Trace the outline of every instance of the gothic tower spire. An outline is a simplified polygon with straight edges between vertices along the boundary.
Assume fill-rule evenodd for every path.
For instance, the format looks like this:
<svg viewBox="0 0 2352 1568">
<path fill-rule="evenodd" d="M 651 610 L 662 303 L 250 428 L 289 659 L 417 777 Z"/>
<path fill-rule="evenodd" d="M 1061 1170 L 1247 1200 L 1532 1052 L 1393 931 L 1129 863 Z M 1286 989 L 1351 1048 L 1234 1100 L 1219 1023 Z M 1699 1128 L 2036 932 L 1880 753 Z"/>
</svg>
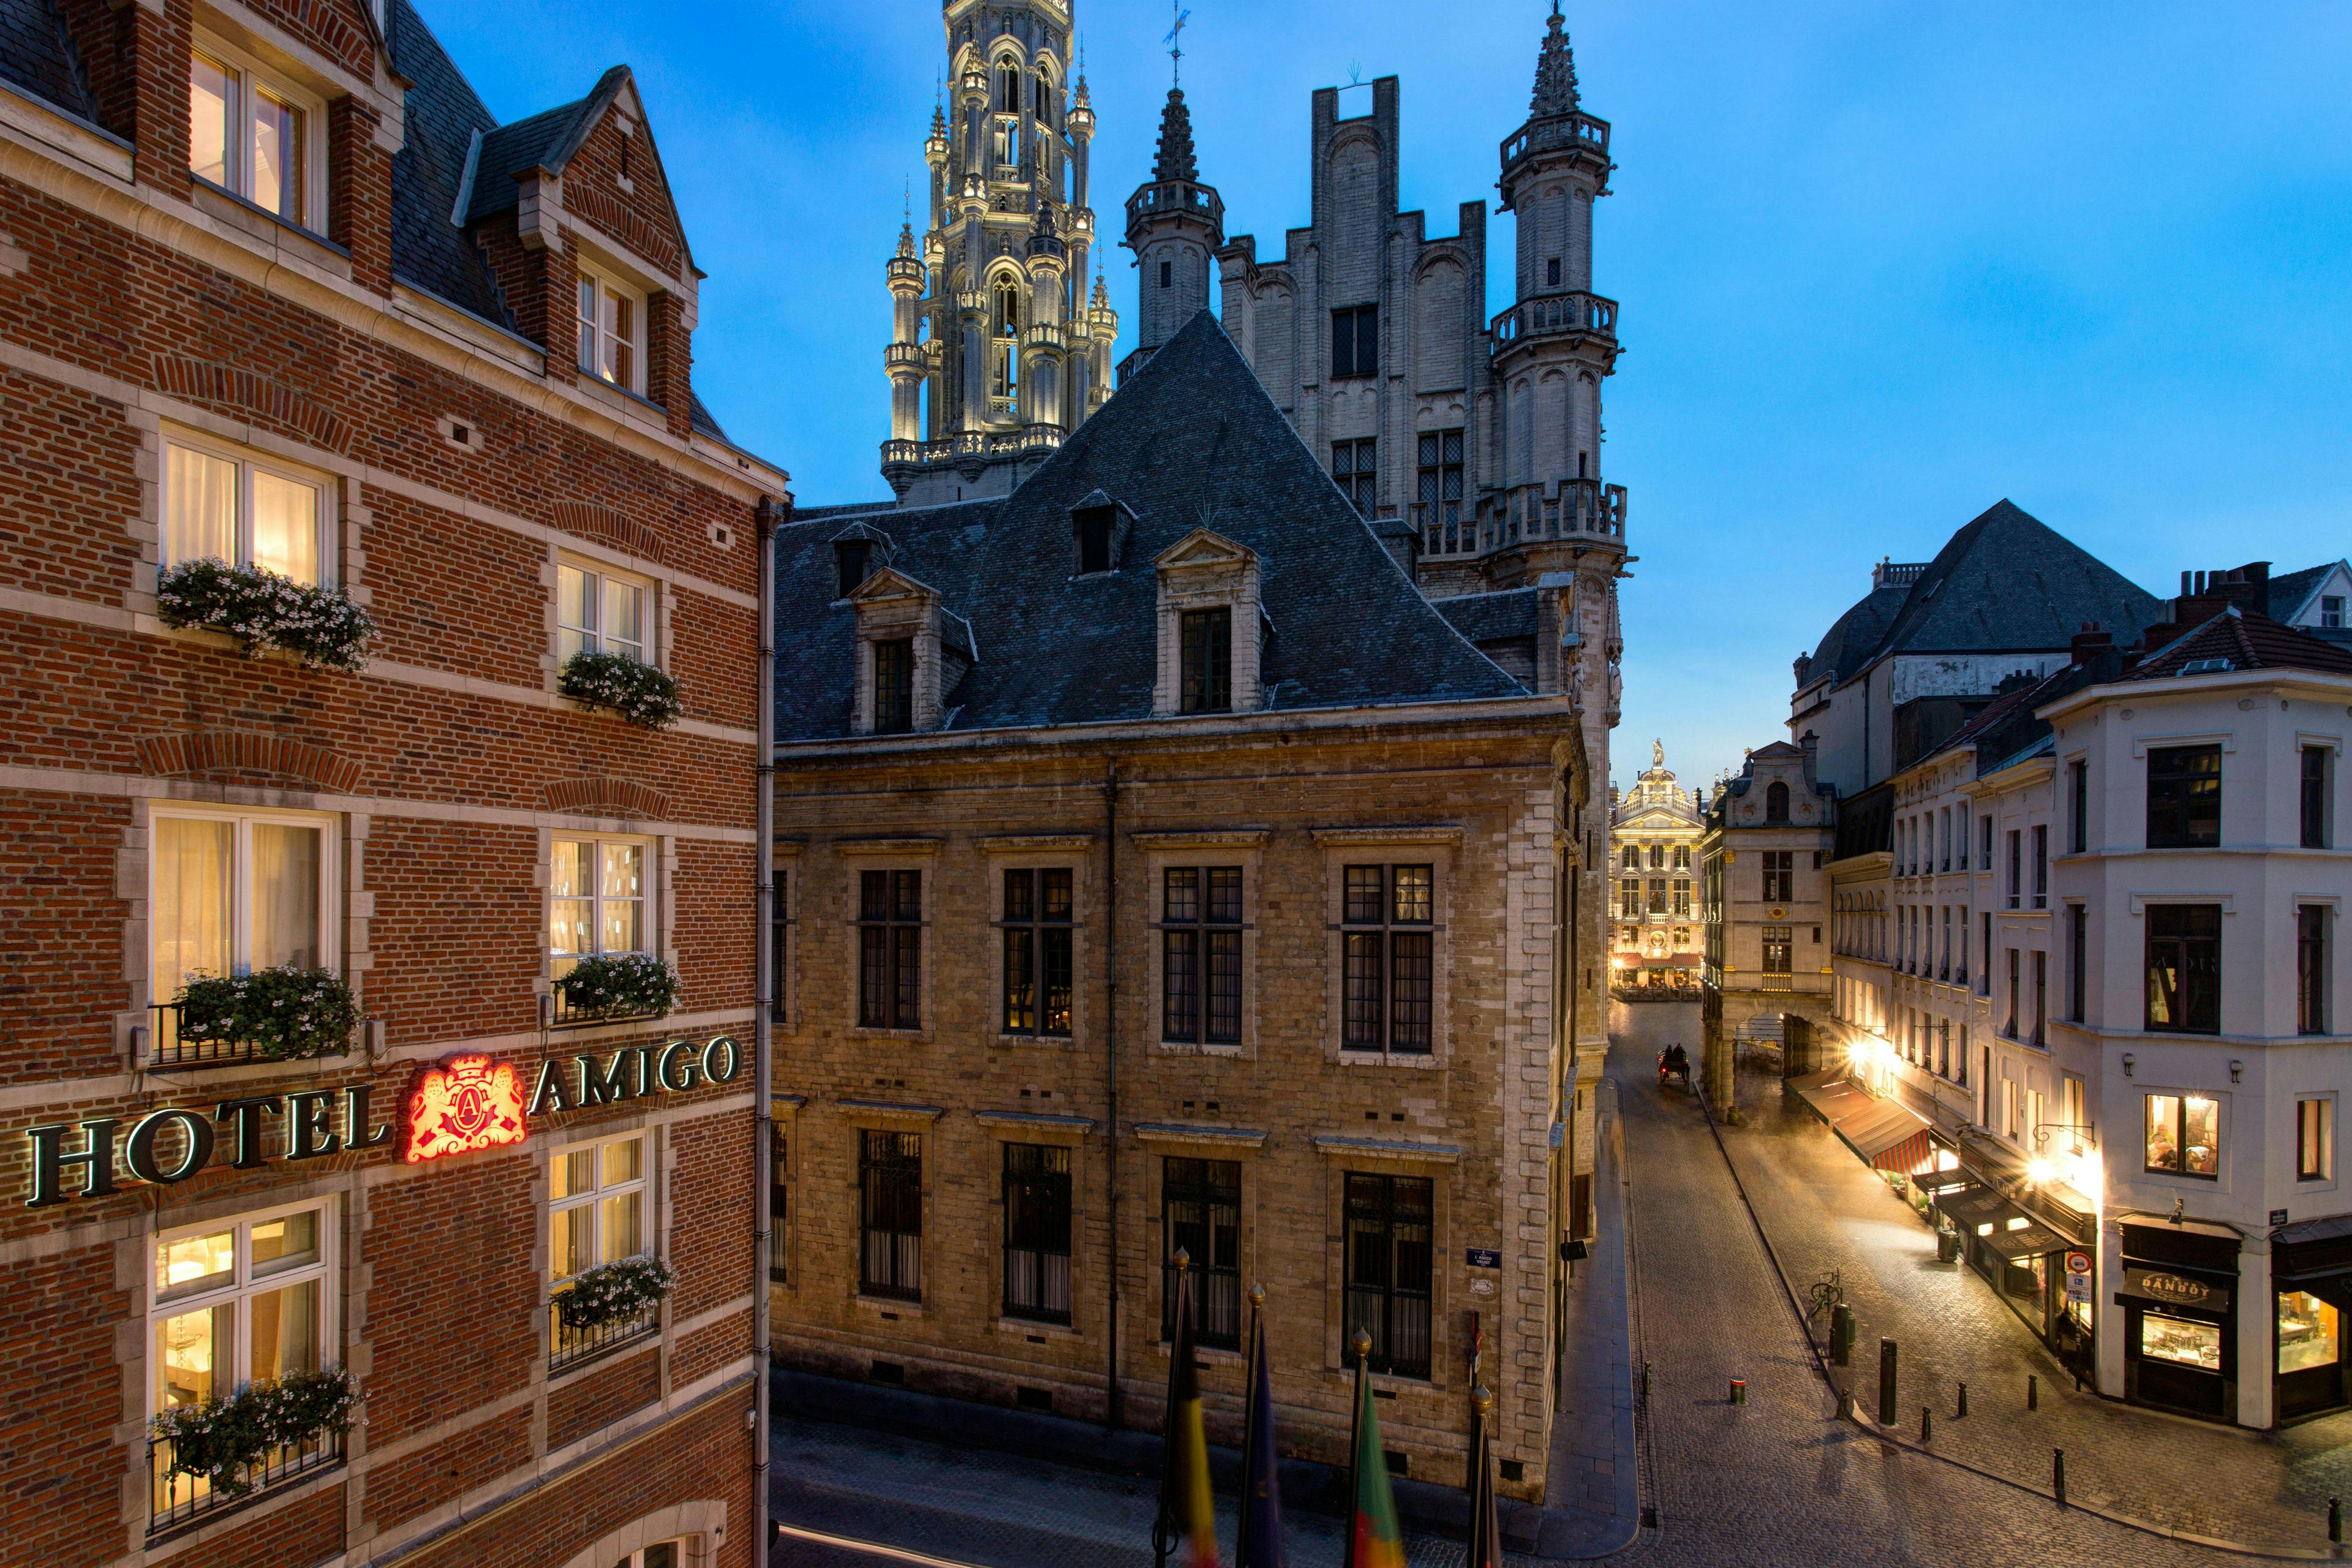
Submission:
<svg viewBox="0 0 2352 1568">
<path fill-rule="evenodd" d="M 901 499 L 916 502 L 1005 492 L 1039 463 L 1108 395 L 1115 312 L 1089 309 L 1084 283 L 1096 223 L 1088 200 L 1088 154 L 1096 120 L 1074 65 L 1073 0 L 942 0 L 947 69 L 923 151 L 931 176 L 925 229 L 906 226 L 886 272 L 894 304 L 894 330 L 884 357 L 893 391 L 890 438 L 882 447 L 883 472 Z"/>
<path fill-rule="evenodd" d="M 1138 344 L 1120 366 L 1121 381 L 1139 369 L 1197 312 L 1207 308 L 1213 256 L 1223 244 L 1222 201 L 1215 188 L 1200 181 L 1189 110 L 1181 88 L 1171 86 L 1163 110 L 1151 179 L 1129 196 L 1124 243 L 1136 253 L 1139 286 Z"/>
<path fill-rule="evenodd" d="M 1530 113 L 1532 118 L 1545 118 L 1570 113 L 1578 108 L 1580 100 L 1571 46 L 1564 28 L 1564 19 L 1555 0 L 1538 59 Z"/>
</svg>

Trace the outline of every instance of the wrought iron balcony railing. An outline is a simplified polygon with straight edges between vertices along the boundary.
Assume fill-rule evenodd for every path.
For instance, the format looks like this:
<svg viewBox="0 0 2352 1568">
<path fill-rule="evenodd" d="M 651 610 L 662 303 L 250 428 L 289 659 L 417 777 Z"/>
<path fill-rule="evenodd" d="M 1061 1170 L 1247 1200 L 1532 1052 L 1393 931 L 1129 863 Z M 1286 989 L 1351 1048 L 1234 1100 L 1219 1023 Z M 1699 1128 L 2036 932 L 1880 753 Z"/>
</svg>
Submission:
<svg viewBox="0 0 2352 1568">
<path fill-rule="evenodd" d="M 169 1439 L 151 1439 L 149 1447 L 152 1484 L 149 1539 L 171 1534 L 250 1504 L 304 1477 L 340 1465 L 345 1457 L 345 1436 L 329 1430 L 300 1445 L 278 1448 L 237 1473 L 238 1489 L 215 1487 L 206 1479 L 172 1472 L 173 1445 Z"/>
<path fill-rule="evenodd" d="M 564 1322 L 562 1309 L 565 1293 L 559 1293 L 550 1300 L 548 1316 L 549 1371 L 554 1373 L 584 1364 L 652 1335 L 658 1331 L 660 1307 L 658 1302 L 650 1304 L 635 1316 L 589 1327 L 573 1327 Z"/>
</svg>

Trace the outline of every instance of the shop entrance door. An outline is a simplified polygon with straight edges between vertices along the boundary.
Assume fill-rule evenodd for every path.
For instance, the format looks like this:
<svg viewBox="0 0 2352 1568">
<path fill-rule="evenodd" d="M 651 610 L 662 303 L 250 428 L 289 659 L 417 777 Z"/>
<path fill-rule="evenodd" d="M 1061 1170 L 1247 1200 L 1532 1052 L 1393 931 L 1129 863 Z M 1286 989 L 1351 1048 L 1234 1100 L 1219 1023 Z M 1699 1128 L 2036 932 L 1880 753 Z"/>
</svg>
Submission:
<svg viewBox="0 0 2352 1568">
<path fill-rule="evenodd" d="M 2282 1288 L 2276 1292 L 2275 1333 L 2277 1419 L 2290 1420 L 2340 1407 L 2347 1403 L 2342 1315 L 2338 1307 L 2313 1290 Z"/>
</svg>

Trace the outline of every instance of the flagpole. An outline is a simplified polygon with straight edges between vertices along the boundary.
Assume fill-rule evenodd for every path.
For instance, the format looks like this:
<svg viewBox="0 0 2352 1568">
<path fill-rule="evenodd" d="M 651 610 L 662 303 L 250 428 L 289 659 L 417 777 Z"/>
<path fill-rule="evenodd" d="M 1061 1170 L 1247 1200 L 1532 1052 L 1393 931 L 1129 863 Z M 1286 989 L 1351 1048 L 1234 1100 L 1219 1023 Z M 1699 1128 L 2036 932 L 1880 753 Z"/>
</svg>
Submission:
<svg viewBox="0 0 2352 1568">
<path fill-rule="evenodd" d="M 1235 1568 L 1250 1568 L 1248 1552 L 1254 1479 L 1249 1468 L 1255 1451 L 1257 1415 L 1255 1394 L 1263 1349 L 1261 1321 L 1265 1292 L 1262 1283 L 1254 1283 L 1249 1292 L 1251 1316 L 1248 1357 L 1244 1385 L 1244 1421 L 1242 1447 L 1243 1471 L 1235 1543 Z"/>
<path fill-rule="evenodd" d="M 1496 1537 L 1496 1517 L 1487 1425 L 1493 1404 L 1492 1394 L 1482 1384 L 1470 1391 L 1475 1415 L 1472 1462 L 1474 1469 L 1471 1489 L 1472 1514 L 1470 1543 L 1465 1568 L 1501 1568 L 1500 1542 Z"/>
<path fill-rule="evenodd" d="M 1180 1246 L 1171 1260 L 1176 1275 L 1173 1289 L 1174 1309 L 1171 1321 L 1170 1370 L 1162 1416 L 1162 1473 L 1151 1537 L 1155 1568 L 1165 1568 L 1175 1531 L 1168 1484 L 1175 1438 L 1174 1419 L 1182 1338 L 1187 1323 L 1189 1252 Z"/>
<path fill-rule="evenodd" d="M 1368 1331 L 1359 1326 L 1351 1335 L 1350 1343 L 1357 1363 L 1357 1374 L 1351 1402 L 1351 1425 L 1349 1448 L 1349 1494 L 1351 1500 L 1359 1497 L 1360 1482 L 1359 1456 L 1360 1451 L 1362 1393 L 1372 1340 Z M 1346 1541 L 1343 1568 L 1357 1568 L 1355 1506 L 1351 1500 L 1349 1526 Z"/>
</svg>

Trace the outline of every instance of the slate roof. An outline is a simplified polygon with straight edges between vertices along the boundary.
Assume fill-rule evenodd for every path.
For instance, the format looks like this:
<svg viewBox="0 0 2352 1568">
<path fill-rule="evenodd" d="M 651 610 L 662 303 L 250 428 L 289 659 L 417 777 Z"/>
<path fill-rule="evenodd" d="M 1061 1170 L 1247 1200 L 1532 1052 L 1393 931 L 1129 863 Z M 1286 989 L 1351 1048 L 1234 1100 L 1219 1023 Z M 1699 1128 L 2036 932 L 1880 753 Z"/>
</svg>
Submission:
<svg viewBox="0 0 2352 1568">
<path fill-rule="evenodd" d="M 2191 673 L 2190 666 L 2212 660 L 2226 660 L 2228 670 L 2293 668 L 2352 675 L 2352 651 L 2256 613 L 2245 612 L 2233 604 L 2190 631 L 2163 646 L 2129 669 L 2122 678 L 2127 680 L 2158 679 Z M 2218 669 L 2193 673 L 2223 673 Z"/>
<path fill-rule="evenodd" d="M 1437 609 L 1467 640 L 1481 644 L 1512 638 L 1534 637 L 1538 630 L 1536 589 L 1521 588 L 1455 596 L 1433 601 Z"/>
<path fill-rule="evenodd" d="M 2065 648 L 2086 623 L 2109 632 L 2120 647 L 2165 616 L 2165 604 L 2004 499 L 1958 531 L 1907 589 L 1878 588 L 1839 618 L 1813 658 L 1836 671 L 1841 681 L 1853 679 L 1868 664 L 1887 653 L 1973 653 Z M 1874 621 L 1884 622 L 1874 639 L 1864 646 Z"/>
<path fill-rule="evenodd" d="M 401 279 L 503 329 L 513 331 L 513 322 L 485 258 L 462 228 L 450 221 L 463 182 L 472 138 L 494 132 L 497 121 L 407 0 L 391 0 L 388 29 L 394 67 L 413 84 L 405 95 L 404 141 L 393 164 L 393 269 Z"/>
<path fill-rule="evenodd" d="M 2341 560 L 2268 578 L 2267 613 L 2275 619 L 2291 624 L 2291 619 L 2306 603 L 2331 574 L 2347 563 Z"/>
<path fill-rule="evenodd" d="M 49 0 L 0 0 L 0 77 L 53 106 L 88 122 L 96 123 L 95 104 L 78 57 Z"/>
<path fill-rule="evenodd" d="M 777 534 L 777 737 L 785 743 L 849 735 L 855 615 L 835 597 L 833 539 L 859 520 L 889 536 L 893 569 L 941 593 L 943 608 L 967 618 L 982 656 L 946 700 L 956 731 L 1150 719 L 1156 668 L 1157 556 L 1200 526 L 1256 552 L 1266 623 L 1263 673 L 1273 710 L 1527 697 L 1525 689 L 1468 643 L 1415 587 L 1296 435 L 1213 317 L 1202 310 L 1010 496 L 913 509 L 810 509 Z M 1134 513 L 1115 572 L 1073 578 L 1070 509 L 1098 488 Z"/>
</svg>

